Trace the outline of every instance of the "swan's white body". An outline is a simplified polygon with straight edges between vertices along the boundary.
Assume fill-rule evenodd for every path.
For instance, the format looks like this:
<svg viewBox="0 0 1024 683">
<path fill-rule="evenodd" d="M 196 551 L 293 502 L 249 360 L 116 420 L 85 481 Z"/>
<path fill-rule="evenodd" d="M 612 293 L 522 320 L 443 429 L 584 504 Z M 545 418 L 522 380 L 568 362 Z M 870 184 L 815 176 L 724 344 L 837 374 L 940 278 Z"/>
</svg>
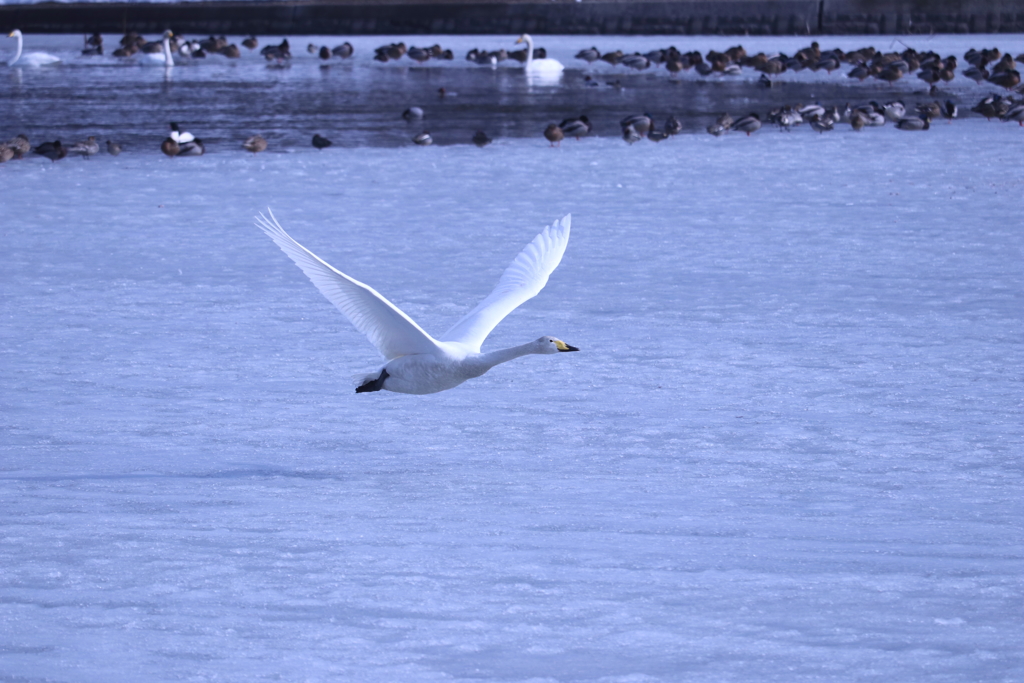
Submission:
<svg viewBox="0 0 1024 683">
<path fill-rule="evenodd" d="M 175 66 L 172 53 L 170 47 L 170 39 L 174 34 L 170 31 L 165 31 L 163 35 L 162 46 L 162 51 L 159 53 L 141 53 L 139 56 L 139 64 L 145 66 L 156 66 L 171 67 Z"/>
<path fill-rule="evenodd" d="M 469 379 L 480 376 L 496 365 L 527 354 L 546 354 L 578 350 L 557 339 L 546 336 L 524 345 L 486 353 L 480 353 L 480 346 L 493 328 L 514 309 L 540 292 L 563 256 L 569 237 L 571 216 L 567 216 L 546 228 L 525 248 L 505 271 L 491 294 L 438 339 L 434 339 L 410 318 L 372 288 L 338 271 L 294 240 L 270 214 L 269 218 L 259 215 L 256 223 L 305 273 L 313 283 L 377 348 L 387 361 L 382 370 L 363 378 L 357 391 L 375 391 L 380 389 L 411 394 L 429 394 L 452 388 Z"/>
<path fill-rule="evenodd" d="M 533 56 L 534 47 L 532 37 L 528 34 L 524 34 L 516 41 L 516 45 L 524 41 L 527 45 L 527 59 L 525 63 L 524 68 L 527 73 L 542 74 L 556 74 L 564 71 L 564 66 L 558 61 L 552 58 L 534 59 Z"/>
<path fill-rule="evenodd" d="M 15 37 L 17 41 L 16 53 L 12 59 L 6 63 L 10 66 L 40 66 L 57 63 L 61 61 L 59 57 L 48 53 L 38 52 L 22 53 L 23 47 L 23 37 L 22 33 L 19 29 L 15 29 L 9 33 L 8 37 Z"/>
</svg>

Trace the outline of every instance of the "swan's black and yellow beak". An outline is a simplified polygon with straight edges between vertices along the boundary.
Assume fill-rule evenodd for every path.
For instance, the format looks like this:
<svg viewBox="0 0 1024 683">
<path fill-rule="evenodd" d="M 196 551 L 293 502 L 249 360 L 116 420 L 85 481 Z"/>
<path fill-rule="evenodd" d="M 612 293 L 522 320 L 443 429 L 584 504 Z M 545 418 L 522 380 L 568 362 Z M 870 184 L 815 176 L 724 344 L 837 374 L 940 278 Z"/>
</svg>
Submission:
<svg viewBox="0 0 1024 683">
<path fill-rule="evenodd" d="M 560 340 L 555 340 L 555 345 L 559 352 L 570 352 L 579 351 L 578 347 L 571 346 Z"/>
</svg>

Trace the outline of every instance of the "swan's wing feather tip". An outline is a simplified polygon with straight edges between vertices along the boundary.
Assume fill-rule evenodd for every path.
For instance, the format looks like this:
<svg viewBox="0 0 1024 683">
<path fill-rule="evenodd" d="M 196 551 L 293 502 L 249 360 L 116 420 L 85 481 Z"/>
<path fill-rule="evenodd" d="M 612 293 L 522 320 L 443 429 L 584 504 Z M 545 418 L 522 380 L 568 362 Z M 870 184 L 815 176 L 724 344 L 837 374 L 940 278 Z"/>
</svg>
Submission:
<svg viewBox="0 0 1024 683">
<path fill-rule="evenodd" d="M 493 328 L 514 309 L 540 292 L 546 284 L 550 275 L 560 263 L 568 243 L 571 221 L 571 213 L 544 228 L 517 256 L 503 273 L 491 294 L 440 338 L 445 341 L 456 341 L 478 350 Z"/>
<path fill-rule="evenodd" d="M 437 348 L 436 341 L 405 314 L 372 288 L 339 271 L 300 244 L 287 233 L 269 210 L 269 218 L 261 213 L 256 219 L 256 223 L 306 275 L 321 293 L 343 313 L 355 327 L 369 339 L 386 359 L 414 353 L 433 353 Z"/>
<path fill-rule="evenodd" d="M 290 237 L 274 216 L 269 206 L 267 210 L 269 218 L 261 211 L 255 218 L 255 224 L 266 233 L 271 236 L 280 235 L 290 238 Z"/>
</svg>

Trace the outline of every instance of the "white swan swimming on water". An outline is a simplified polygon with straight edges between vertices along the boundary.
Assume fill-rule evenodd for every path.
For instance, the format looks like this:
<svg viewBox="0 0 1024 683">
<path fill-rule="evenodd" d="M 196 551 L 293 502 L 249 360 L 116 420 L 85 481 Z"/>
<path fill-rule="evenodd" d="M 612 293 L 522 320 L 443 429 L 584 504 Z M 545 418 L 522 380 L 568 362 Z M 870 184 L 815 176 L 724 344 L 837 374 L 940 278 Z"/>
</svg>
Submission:
<svg viewBox="0 0 1024 683">
<path fill-rule="evenodd" d="M 527 44 L 527 59 L 524 66 L 525 72 L 530 73 L 556 74 L 564 71 L 564 66 L 558 61 L 552 58 L 534 59 L 533 54 L 534 49 L 532 37 L 528 34 L 524 33 L 517 39 L 516 44 L 524 42 Z"/>
<path fill-rule="evenodd" d="M 377 348 L 387 361 L 382 370 L 364 377 L 356 389 L 357 393 L 382 390 L 414 394 L 429 394 L 452 388 L 469 379 L 482 375 L 495 365 L 529 354 L 550 354 L 579 350 L 556 338 L 545 336 L 523 345 L 486 353 L 480 353 L 481 344 L 497 324 L 517 307 L 539 293 L 562 258 L 569 238 L 571 216 L 567 215 L 542 231 L 516 258 L 503 274 L 491 294 L 438 339 L 434 339 L 410 318 L 372 288 L 338 271 L 294 240 L 280 225 L 270 210 L 268 218 L 260 214 L 256 223 L 303 271 L 313 283 Z"/>
<path fill-rule="evenodd" d="M 170 30 L 166 30 L 163 35 L 162 40 L 162 50 L 158 53 L 140 53 L 138 64 L 145 66 L 156 66 L 173 67 L 175 64 L 170 47 L 170 39 L 174 36 Z"/>
<path fill-rule="evenodd" d="M 23 34 L 19 29 L 15 29 L 8 34 L 8 36 L 17 38 L 17 45 L 15 54 L 13 58 L 6 63 L 10 66 L 40 66 L 57 63 L 61 61 L 59 57 L 51 54 L 40 52 L 32 52 L 22 55 L 23 45 Z"/>
</svg>

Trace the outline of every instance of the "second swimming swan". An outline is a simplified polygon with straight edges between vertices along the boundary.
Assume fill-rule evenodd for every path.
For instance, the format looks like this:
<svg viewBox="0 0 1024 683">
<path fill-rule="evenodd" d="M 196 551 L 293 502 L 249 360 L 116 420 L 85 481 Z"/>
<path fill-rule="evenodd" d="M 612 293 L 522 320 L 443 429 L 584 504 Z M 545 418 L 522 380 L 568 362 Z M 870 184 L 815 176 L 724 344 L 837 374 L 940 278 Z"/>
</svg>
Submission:
<svg viewBox="0 0 1024 683">
<path fill-rule="evenodd" d="M 387 362 L 380 371 L 362 378 L 356 389 L 357 393 L 385 390 L 413 394 L 428 394 L 450 389 L 472 378 L 480 376 L 496 365 L 529 354 L 551 354 L 580 350 L 554 337 L 545 336 L 523 345 L 486 353 L 479 352 L 483 341 L 499 322 L 517 307 L 539 293 L 562 258 L 569 238 L 571 216 L 567 215 L 542 231 L 516 258 L 503 274 L 491 294 L 438 339 L 434 339 L 404 313 L 373 289 L 335 269 L 292 238 L 268 210 L 269 218 L 260 213 L 256 224 L 298 265 L 314 284 L 377 348 Z"/>
</svg>

